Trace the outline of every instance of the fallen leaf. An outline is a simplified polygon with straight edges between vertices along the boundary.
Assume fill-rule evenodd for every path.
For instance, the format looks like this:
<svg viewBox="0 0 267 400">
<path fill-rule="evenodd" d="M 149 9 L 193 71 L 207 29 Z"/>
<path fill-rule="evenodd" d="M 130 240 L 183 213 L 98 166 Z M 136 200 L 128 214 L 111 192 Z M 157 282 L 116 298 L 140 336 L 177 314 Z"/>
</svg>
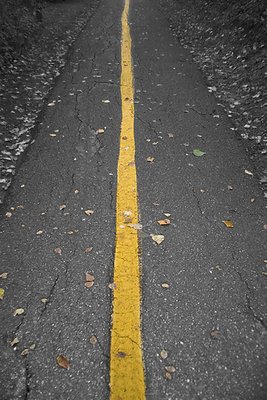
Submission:
<svg viewBox="0 0 267 400">
<path fill-rule="evenodd" d="M 55 106 L 55 103 L 53 102 L 49 103 L 48 104 L 49 107 L 54 106 Z"/>
<path fill-rule="evenodd" d="M 149 162 L 154 162 L 155 158 L 150 156 L 146 158 L 146 161 Z"/>
<path fill-rule="evenodd" d="M 12 347 L 17 346 L 15 345 L 19 343 L 19 340 L 16 336 L 10 343 L 10 344 Z"/>
<path fill-rule="evenodd" d="M 101 134 L 102 134 L 106 131 L 104 129 L 100 128 L 96 131 L 96 133 Z"/>
<path fill-rule="evenodd" d="M 2 273 L 0 275 L 1 280 L 2 279 L 7 279 L 8 277 L 8 273 L 6 272 Z"/>
<path fill-rule="evenodd" d="M 171 380 L 172 379 L 172 375 L 168 372 L 165 373 L 165 377 L 167 380 Z"/>
<path fill-rule="evenodd" d="M 165 213 L 163 214 L 167 217 L 170 217 L 172 215 L 169 213 Z"/>
<path fill-rule="evenodd" d="M 5 294 L 5 290 L 2 288 L 0 288 L 0 300 L 3 300 Z"/>
<path fill-rule="evenodd" d="M 263 227 L 266 231 L 267 229 L 267 224 L 264 224 Z"/>
<path fill-rule="evenodd" d="M 164 225 L 168 225 L 172 222 L 168 219 L 162 219 L 164 220 L 159 220 L 157 221 L 159 225 L 163 226 Z"/>
<path fill-rule="evenodd" d="M 89 210 L 85 210 L 84 213 L 89 216 L 90 216 L 95 212 L 93 210 L 87 209 Z"/>
<path fill-rule="evenodd" d="M 42 298 L 41 301 L 44 305 L 45 304 L 48 302 L 48 299 L 46 298 Z"/>
<path fill-rule="evenodd" d="M 233 190 L 233 187 L 230 185 L 227 186 L 228 190 Z"/>
<path fill-rule="evenodd" d="M 54 251 L 55 253 L 61 255 L 62 253 L 62 252 L 61 248 L 57 247 L 59 248 L 55 248 Z"/>
<path fill-rule="evenodd" d="M 168 137 L 170 138 L 174 138 L 174 134 L 170 133 L 168 133 Z"/>
<path fill-rule="evenodd" d="M 79 190 L 77 189 L 73 192 L 76 194 L 80 193 L 79 192 Z"/>
<path fill-rule="evenodd" d="M 152 240 L 158 244 L 158 245 L 162 243 L 163 242 L 165 238 L 164 235 L 160 235 L 152 234 L 150 235 L 152 239 Z"/>
<path fill-rule="evenodd" d="M 165 370 L 170 373 L 174 373 L 176 370 L 174 366 L 165 366 Z"/>
<path fill-rule="evenodd" d="M 52 137 L 56 137 L 57 135 L 53 133 L 50 133 L 49 136 Z"/>
<path fill-rule="evenodd" d="M 160 353 L 160 355 L 162 359 L 166 359 L 168 356 L 168 354 L 166 350 L 162 350 Z"/>
<path fill-rule="evenodd" d="M 206 154 L 206 153 L 199 149 L 194 149 L 193 151 L 193 155 L 197 157 L 200 157 Z"/>
<path fill-rule="evenodd" d="M 264 271 L 261 273 L 265 276 L 267 276 L 267 272 Z"/>
<path fill-rule="evenodd" d="M 119 358 L 124 358 L 128 355 L 124 352 L 119 352 L 115 355 Z"/>
<path fill-rule="evenodd" d="M 132 223 L 128 224 L 127 226 L 136 230 L 142 230 L 142 224 L 139 223 L 135 224 L 130 224 Z"/>
<path fill-rule="evenodd" d="M 25 348 L 27 349 L 25 349 L 21 352 L 21 356 L 25 356 L 29 354 L 29 349 Z"/>
<path fill-rule="evenodd" d="M 85 250 L 85 253 L 89 253 L 92 252 L 93 248 L 94 247 L 89 247 L 85 248 L 84 252 Z"/>
<path fill-rule="evenodd" d="M 230 220 L 224 220 L 222 221 L 227 228 L 233 228 L 234 226 L 233 222 Z"/>
<path fill-rule="evenodd" d="M 122 140 L 127 140 L 127 136 L 124 136 L 123 135 Z"/>
<path fill-rule="evenodd" d="M 97 342 L 97 337 L 93 335 L 94 336 L 91 336 L 89 340 L 92 345 L 95 345 Z"/>
<path fill-rule="evenodd" d="M 245 170 L 245 174 L 252 176 L 253 176 L 253 173 L 250 171 L 246 169 Z"/>
<path fill-rule="evenodd" d="M 95 278 L 94 277 L 91 273 L 87 272 L 86 273 L 86 280 L 87 282 L 91 282 L 94 281 Z"/>
<path fill-rule="evenodd" d="M 63 204 L 59 206 L 59 209 L 62 210 L 66 208 L 66 206 L 67 205 Z"/>
<path fill-rule="evenodd" d="M 94 285 L 94 281 L 87 281 L 86 283 L 85 281 L 85 286 L 86 288 L 90 288 Z"/>
<path fill-rule="evenodd" d="M 251 203 L 254 203 L 256 199 L 254 198 L 252 198 L 250 199 Z"/>
<path fill-rule="evenodd" d="M 219 338 L 220 334 L 219 330 L 215 329 L 214 329 L 210 332 L 210 336 L 215 339 Z"/>
<path fill-rule="evenodd" d="M 40 235 L 44 232 L 41 230 L 40 230 L 36 232 L 36 235 Z"/>
<path fill-rule="evenodd" d="M 111 282 L 108 286 L 111 290 L 115 290 L 116 289 L 116 285 L 114 281 L 112 284 Z"/>
<path fill-rule="evenodd" d="M 11 212 L 8 212 L 4 215 L 8 218 L 11 218 L 12 214 Z"/>
<path fill-rule="evenodd" d="M 164 288 L 169 288 L 169 284 L 167 283 L 162 283 L 161 287 L 162 286 Z"/>
<path fill-rule="evenodd" d="M 22 308 L 18 308 L 14 311 L 13 316 L 21 315 L 26 311 Z"/>
<path fill-rule="evenodd" d="M 36 348 L 36 344 L 31 344 L 33 345 L 30 345 L 29 349 L 32 350 L 34 350 Z"/>
<path fill-rule="evenodd" d="M 70 364 L 69 359 L 62 355 L 58 355 L 60 356 L 57 356 L 56 361 L 59 367 L 60 366 L 61 368 L 68 369 L 70 368 Z"/>
</svg>

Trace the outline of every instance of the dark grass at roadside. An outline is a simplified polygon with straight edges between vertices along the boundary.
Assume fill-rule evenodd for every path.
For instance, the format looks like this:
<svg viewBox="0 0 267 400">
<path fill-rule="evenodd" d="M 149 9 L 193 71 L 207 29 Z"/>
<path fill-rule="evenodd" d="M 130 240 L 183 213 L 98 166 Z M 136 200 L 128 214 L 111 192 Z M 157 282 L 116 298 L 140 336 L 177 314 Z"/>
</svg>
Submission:
<svg viewBox="0 0 267 400">
<path fill-rule="evenodd" d="M 38 124 L 46 100 L 55 83 L 55 81 L 66 62 L 69 49 L 99 5 L 99 0 L 64 0 L 66 1 L 47 2 L 42 13 L 42 21 L 32 33 L 30 39 L 20 53 L 10 62 L 5 64 L 0 74 L 0 204 L 1 204 L 16 172 L 17 167 L 23 153 L 33 141 L 34 135 L 38 128 Z"/>
<path fill-rule="evenodd" d="M 266 43 L 267 31 L 267 3 L 263 0 L 238 0 L 231 2 L 224 0 L 156 0 L 156 4 L 161 6 L 169 19 L 171 28 L 184 47 L 188 48 L 194 60 L 202 71 L 210 91 L 217 97 L 219 103 L 232 120 L 234 129 L 239 138 L 244 138 L 244 143 L 254 166 L 266 198 L 267 196 L 267 81 L 267 71 L 266 67 L 267 51 Z"/>
</svg>

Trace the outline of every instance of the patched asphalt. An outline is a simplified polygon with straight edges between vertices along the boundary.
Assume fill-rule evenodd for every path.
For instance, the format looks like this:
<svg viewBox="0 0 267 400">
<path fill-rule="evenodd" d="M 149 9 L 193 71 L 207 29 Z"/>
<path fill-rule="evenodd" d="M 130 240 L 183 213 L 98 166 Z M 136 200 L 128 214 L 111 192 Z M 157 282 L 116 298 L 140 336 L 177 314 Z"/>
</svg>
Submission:
<svg viewBox="0 0 267 400">
<path fill-rule="evenodd" d="M 266 374 L 266 277 L 262 274 L 266 269 L 266 203 L 255 177 L 246 174 L 245 170 L 253 172 L 253 167 L 241 142 L 231 129 L 231 123 L 208 89 L 189 52 L 181 46 L 169 28 L 168 21 L 150 0 L 137 0 L 131 5 L 130 22 L 132 35 L 135 84 L 135 126 L 140 220 L 142 224 L 142 329 L 147 398 L 155 400 L 263 400 L 267 397 Z M 48 106 L 34 143 L 26 154 L 2 210 L 0 225 L 1 263 L 0 273 L 9 272 L 8 279 L 1 279 L 0 286 L 6 290 L 1 306 L 1 400 L 109 399 L 109 351 L 112 292 L 108 285 L 112 281 L 115 237 L 116 175 L 121 115 L 120 90 L 120 19 L 124 3 L 116 0 L 102 3 L 74 45 L 69 61 L 51 95 L 48 103 L 55 101 L 55 106 Z M 56 356 L 62 354 L 70 359 L 70 369 L 65 371 L 56 365 Z M 95 276 L 95 284 L 90 290 L 84 287 L 86 270 Z M 159 246 L 152 242 L 150 234 L 164 234 L 165 241 Z M 170 213 L 171 224 L 163 228 L 156 221 L 165 218 L 164 213 Z M 175 366 L 171 381 L 165 378 L 165 366 Z M 197 147 L 207 154 L 198 158 L 191 153 Z M 14 309 L 22 307 L 26 310 L 22 316 L 13 316 Z M 26 356 L 21 356 L 21 352 L 33 344 L 37 346 Z M 222 220 L 233 220 L 234 229 L 226 228 Z M 20 343 L 13 349 L 9 343 L 16 336 Z M 160 357 L 161 350 L 167 350 L 168 356 L 165 360 Z M 89 339 L 93 334 L 98 338 L 94 346 Z M 85 214 L 84 210 L 93 210 L 91 217 Z M 90 253 L 85 252 L 86 247 L 94 247 Z M 147 162 L 147 157 L 154 157 L 154 162 Z M 41 302 L 42 297 L 49 300 L 46 304 Z M 10 219 L 4 215 L 8 212 L 12 213 Z M 170 288 L 161 287 L 166 282 Z M 54 252 L 61 248 L 61 255 Z"/>
</svg>

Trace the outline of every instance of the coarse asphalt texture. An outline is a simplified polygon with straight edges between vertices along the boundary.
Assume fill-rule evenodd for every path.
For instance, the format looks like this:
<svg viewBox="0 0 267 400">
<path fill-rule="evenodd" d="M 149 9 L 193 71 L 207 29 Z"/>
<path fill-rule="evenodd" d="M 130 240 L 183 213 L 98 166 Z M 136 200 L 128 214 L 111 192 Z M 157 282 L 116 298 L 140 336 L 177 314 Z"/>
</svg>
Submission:
<svg viewBox="0 0 267 400">
<path fill-rule="evenodd" d="M 253 172 L 253 168 L 241 142 L 231 130 L 231 122 L 213 97 L 186 49 L 182 48 L 170 29 L 168 21 L 150 0 L 132 0 L 129 20 L 132 38 L 135 87 L 135 126 L 136 154 L 142 250 L 142 331 L 147 400 L 263 400 L 267 398 L 266 345 L 267 341 L 266 286 L 266 209 L 263 196 L 256 179 L 245 171 Z M 0 279 L 0 286 L 6 290 L 1 306 L 0 398 L 4 400 L 76 400 L 109 398 L 109 355 L 112 303 L 112 288 L 115 239 L 116 179 L 121 116 L 120 81 L 121 16 L 124 4 L 121 0 L 103 1 L 74 45 L 70 59 L 51 95 L 35 141 L 25 156 L 1 212 L 0 230 L 1 260 L 0 273 L 8 272 L 8 279 Z M 56 364 L 56 357 L 62 354 L 70 360 L 70 367 L 67 371 Z M 88 289 L 84 285 L 86 270 L 96 278 L 93 287 Z M 150 234 L 161 234 L 166 237 L 159 246 L 152 241 Z M 164 213 L 170 214 L 171 225 L 161 226 L 156 222 L 166 217 Z M 174 372 L 166 378 L 165 366 L 174 366 Z M 201 157 L 193 156 L 193 149 L 201 149 L 205 154 Z M 12 316 L 17 307 L 26 310 L 22 315 Z M 226 228 L 223 220 L 232 220 L 234 228 Z M 13 348 L 10 343 L 16 337 L 20 342 Z M 30 349 L 27 356 L 20 355 L 23 349 Z M 161 358 L 162 350 L 167 351 L 167 358 Z M 86 215 L 85 210 L 94 210 L 93 215 Z M 154 157 L 154 162 L 148 162 L 147 157 Z M 89 341 L 94 335 L 98 342 Z"/>
</svg>

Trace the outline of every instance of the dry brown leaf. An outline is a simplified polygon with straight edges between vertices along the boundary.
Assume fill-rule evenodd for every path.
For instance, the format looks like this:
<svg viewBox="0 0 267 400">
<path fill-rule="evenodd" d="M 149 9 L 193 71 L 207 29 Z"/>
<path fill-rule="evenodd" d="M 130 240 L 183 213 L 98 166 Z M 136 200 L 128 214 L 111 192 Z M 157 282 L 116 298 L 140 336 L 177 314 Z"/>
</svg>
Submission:
<svg viewBox="0 0 267 400">
<path fill-rule="evenodd" d="M 115 290 L 116 289 L 116 285 L 114 281 L 112 284 L 111 282 L 108 286 L 111 290 Z"/>
<path fill-rule="evenodd" d="M 172 222 L 168 219 L 162 219 L 164 220 L 159 220 L 157 221 L 159 225 L 163 226 L 164 225 L 168 225 Z"/>
<path fill-rule="evenodd" d="M 172 375 L 168 372 L 165 373 L 165 377 L 167 380 L 171 380 L 172 379 Z"/>
<path fill-rule="evenodd" d="M 128 355 L 124 352 L 119 352 L 115 355 L 119 358 L 124 358 Z"/>
<path fill-rule="evenodd" d="M 127 140 L 127 136 L 124 136 L 123 135 L 122 140 Z"/>
<path fill-rule="evenodd" d="M 16 336 L 10 343 L 10 344 L 12 347 L 17 346 L 15 345 L 19 343 L 19 340 Z"/>
<path fill-rule="evenodd" d="M 59 367 L 60 366 L 61 368 L 68 369 L 70 368 L 70 363 L 67 357 L 63 356 L 64 355 L 59 355 L 58 357 L 57 355 L 56 361 Z"/>
<path fill-rule="evenodd" d="M 222 221 L 227 228 L 233 228 L 234 226 L 233 222 L 230 220 L 224 220 Z"/>
<path fill-rule="evenodd" d="M 13 316 L 21 315 L 26 311 L 22 308 L 18 308 L 14 311 Z"/>
<path fill-rule="evenodd" d="M 88 247 L 87 248 L 86 247 L 84 251 L 86 252 L 84 253 L 90 253 L 93 249 L 93 247 Z"/>
<path fill-rule="evenodd" d="M 164 235 L 160 235 L 152 234 L 150 235 L 153 241 L 159 245 L 160 244 L 164 241 L 165 238 Z"/>
<path fill-rule="evenodd" d="M 210 336 L 215 339 L 218 338 L 219 338 L 220 334 L 219 330 L 215 329 L 214 329 L 210 332 Z"/>
<path fill-rule="evenodd" d="M 97 338 L 94 334 L 93 336 L 91 336 L 89 340 L 92 345 L 95 345 L 97 342 Z"/>
<path fill-rule="evenodd" d="M 127 226 L 136 230 L 142 230 L 142 224 L 139 223 L 135 224 L 130 224 L 132 223 L 128 224 Z"/>
<path fill-rule="evenodd" d="M 85 281 L 85 286 L 86 288 L 90 288 L 94 285 L 94 281 L 87 281 L 86 283 Z"/>
<path fill-rule="evenodd" d="M 164 288 L 169 288 L 169 284 L 167 283 L 162 283 L 161 287 L 162 286 Z"/>
<path fill-rule="evenodd" d="M 165 370 L 170 373 L 174 373 L 176 370 L 174 366 L 165 366 Z"/>
<path fill-rule="evenodd" d="M 252 176 L 253 176 L 253 173 L 250 171 L 246 169 L 245 170 L 245 174 Z"/>
<path fill-rule="evenodd" d="M 57 247 L 59 248 L 55 248 L 54 251 L 56 254 L 61 255 L 62 255 L 62 251 L 61 248 Z"/>
<path fill-rule="evenodd" d="M 2 279 L 7 279 L 8 277 L 8 273 L 6 272 L 2 273 L 0 275 L 1 280 Z"/>
<path fill-rule="evenodd" d="M 21 352 L 21 356 L 27 356 L 29 353 L 29 349 L 26 348 Z"/>
<path fill-rule="evenodd" d="M 93 210 L 87 209 L 89 210 L 85 210 L 84 213 L 89 216 L 90 216 L 95 212 Z"/>
<path fill-rule="evenodd" d="M 154 162 L 155 158 L 150 156 L 146 158 L 146 161 L 151 163 Z"/>
<path fill-rule="evenodd" d="M 94 281 L 95 278 L 94 277 L 91 273 L 87 272 L 86 273 L 86 280 L 87 282 L 91 282 Z"/>
<path fill-rule="evenodd" d="M 168 356 L 168 355 L 167 351 L 163 349 L 160 353 L 160 355 L 162 359 L 166 359 Z"/>
</svg>

